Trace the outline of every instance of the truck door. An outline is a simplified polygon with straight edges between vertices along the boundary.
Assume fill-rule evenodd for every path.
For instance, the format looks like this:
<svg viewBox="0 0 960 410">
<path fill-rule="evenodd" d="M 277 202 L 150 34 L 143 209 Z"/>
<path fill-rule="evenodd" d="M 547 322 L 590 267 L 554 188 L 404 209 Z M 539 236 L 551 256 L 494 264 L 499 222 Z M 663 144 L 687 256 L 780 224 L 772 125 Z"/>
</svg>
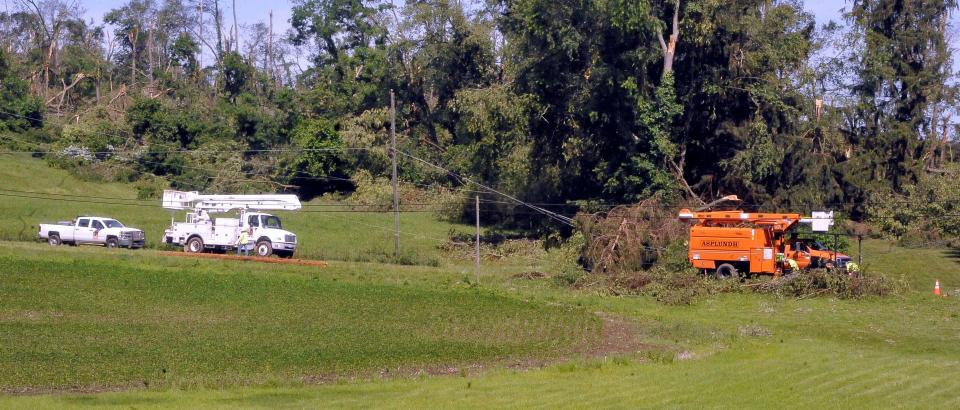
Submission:
<svg viewBox="0 0 960 410">
<path fill-rule="evenodd" d="M 92 220 L 90 225 L 93 230 L 93 241 L 100 242 L 105 241 L 105 235 L 101 232 L 105 227 L 100 221 L 96 220 Z"/>
<path fill-rule="evenodd" d="M 811 267 L 812 260 L 811 255 L 808 248 L 804 242 L 800 241 L 796 241 L 792 243 L 793 247 L 793 258 L 801 269 L 807 269 Z"/>
<path fill-rule="evenodd" d="M 94 234 L 95 230 L 91 224 L 91 219 L 87 218 L 79 218 L 75 230 L 74 235 L 74 240 L 78 243 L 88 243 L 94 241 Z"/>
<path fill-rule="evenodd" d="M 259 235 L 260 225 L 260 216 L 255 214 L 256 215 L 249 215 L 247 220 L 248 224 L 248 227 L 252 227 L 254 231 L 252 236 L 251 241 L 256 241 L 256 237 L 260 236 Z"/>
</svg>

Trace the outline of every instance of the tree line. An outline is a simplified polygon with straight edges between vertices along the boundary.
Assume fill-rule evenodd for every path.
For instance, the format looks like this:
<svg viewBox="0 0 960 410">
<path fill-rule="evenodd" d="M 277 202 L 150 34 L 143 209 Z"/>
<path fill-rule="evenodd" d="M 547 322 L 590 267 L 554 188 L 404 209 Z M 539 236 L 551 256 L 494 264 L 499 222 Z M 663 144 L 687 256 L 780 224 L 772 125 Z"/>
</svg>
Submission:
<svg viewBox="0 0 960 410">
<path fill-rule="evenodd" d="M 258 22 L 237 22 L 233 0 L 132 0 L 106 14 L 102 22 L 86 21 L 77 2 L 65 0 L 18 0 L 9 12 L 0 13 L 0 130 L 15 136 L 4 144 L 40 144 L 72 155 L 48 155 L 50 162 L 96 177 L 213 191 L 295 191 L 306 197 L 357 189 L 357 180 L 389 176 L 388 153 L 360 148 L 388 146 L 389 91 L 396 93 L 398 146 L 406 152 L 529 202 L 557 204 L 561 214 L 602 209 L 605 204 L 632 203 L 655 197 L 667 204 L 697 204 L 735 193 L 750 207 L 785 210 L 836 209 L 899 236 L 954 215 L 952 179 L 956 177 L 957 87 L 952 62 L 950 14 L 958 8 L 955 0 L 855 0 L 847 2 L 842 21 L 819 25 L 799 0 L 332 0 L 294 0 L 288 31 L 275 32 L 271 15 Z M 408 160 L 401 167 L 401 179 L 422 187 L 463 188 L 464 180 Z M 535 228 L 545 223 L 509 204 L 484 204 L 506 224 Z M 929 200 L 902 208 L 896 202 L 924 196 L 939 205 L 931 211 Z M 955 235 L 954 224 L 937 222 L 939 231 Z"/>
</svg>

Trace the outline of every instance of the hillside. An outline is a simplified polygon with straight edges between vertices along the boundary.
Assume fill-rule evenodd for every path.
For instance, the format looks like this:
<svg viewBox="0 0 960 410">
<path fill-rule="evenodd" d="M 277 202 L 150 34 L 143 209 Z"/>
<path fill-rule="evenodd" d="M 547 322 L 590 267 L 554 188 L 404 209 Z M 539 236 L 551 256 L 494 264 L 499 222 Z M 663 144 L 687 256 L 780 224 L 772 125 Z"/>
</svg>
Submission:
<svg viewBox="0 0 960 410">
<path fill-rule="evenodd" d="M 70 220 L 79 215 L 93 215 L 114 217 L 127 225 L 145 229 L 149 248 L 161 248 L 159 242 L 163 232 L 170 224 L 171 217 L 182 219 L 182 214 L 162 209 L 159 200 L 138 200 L 132 184 L 84 181 L 66 171 L 49 167 L 44 161 L 21 155 L 0 155 L 5 165 L 0 171 L 0 226 L 0 240 L 28 241 L 36 239 L 36 227 L 40 223 Z M 354 212 L 342 207 L 327 207 L 318 200 L 305 203 L 302 212 L 278 212 L 286 228 L 298 234 L 299 243 L 298 256 L 306 258 L 346 260 L 392 260 L 394 250 L 393 215 L 386 212 Z M 472 227 L 442 222 L 429 212 L 403 213 L 401 220 L 401 231 L 413 230 L 402 235 L 402 254 L 405 260 L 418 263 L 439 264 L 444 259 L 437 247 L 447 240 L 451 231 L 472 232 Z"/>
</svg>

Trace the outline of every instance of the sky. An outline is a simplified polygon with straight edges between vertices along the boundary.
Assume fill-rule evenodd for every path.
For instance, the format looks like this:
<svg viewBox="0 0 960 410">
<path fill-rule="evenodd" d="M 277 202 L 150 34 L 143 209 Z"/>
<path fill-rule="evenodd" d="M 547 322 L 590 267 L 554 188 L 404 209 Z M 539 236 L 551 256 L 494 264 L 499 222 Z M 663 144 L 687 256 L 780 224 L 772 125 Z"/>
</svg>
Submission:
<svg viewBox="0 0 960 410">
<path fill-rule="evenodd" d="M 236 3 L 236 13 L 241 29 L 241 36 L 243 36 L 243 26 L 261 22 L 267 23 L 269 19 L 269 13 L 273 11 L 273 19 L 274 33 L 281 36 L 290 28 L 290 20 L 292 4 L 290 0 L 222 0 L 226 25 L 232 24 L 232 3 Z M 843 23 L 841 10 L 849 6 L 851 0 L 806 0 L 803 7 L 814 15 L 818 24 L 822 25 L 832 20 L 839 23 Z M 125 4 L 129 0 L 79 0 L 80 5 L 85 11 L 86 17 L 99 24 L 106 13 Z M 0 0 L 4 11 L 15 8 L 21 0 Z M 954 13 L 951 19 L 955 30 L 960 26 L 960 13 Z M 960 52 L 955 52 L 954 61 L 954 68 L 960 67 L 957 60 L 960 60 Z M 294 56 L 301 63 L 305 63 L 306 55 Z M 960 40 L 955 40 L 952 45 L 956 50 Z M 400 3 L 404 0 L 392 0 Z M 960 35 L 954 37 L 960 39 Z"/>
<path fill-rule="evenodd" d="M 253 24 L 257 22 L 268 22 L 270 12 L 273 11 L 273 21 L 275 33 L 285 33 L 290 26 L 289 22 L 292 5 L 290 0 L 237 0 L 236 4 L 237 18 L 240 24 Z M 823 24 L 830 20 L 840 21 L 840 10 L 847 2 L 843 0 L 820 0 L 818 1 L 805 1 L 805 8 L 814 13 L 819 24 Z M 79 0 L 80 5 L 84 10 L 88 19 L 92 19 L 97 23 L 102 22 L 102 17 L 112 9 L 119 8 L 129 0 Z M 232 23 L 232 0 L 223 0 L 222 5 L 225 9 L 226 23 Z M 4 11 L 14 9 L 20 0 L 0 0 L 3 4 Z"/>
</svg>

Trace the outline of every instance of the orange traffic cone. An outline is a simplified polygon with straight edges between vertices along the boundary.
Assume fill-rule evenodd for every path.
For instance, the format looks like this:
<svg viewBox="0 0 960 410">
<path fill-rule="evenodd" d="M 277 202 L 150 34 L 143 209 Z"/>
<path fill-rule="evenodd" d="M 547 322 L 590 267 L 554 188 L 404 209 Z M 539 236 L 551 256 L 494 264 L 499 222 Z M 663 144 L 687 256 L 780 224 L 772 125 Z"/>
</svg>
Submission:
<svg viewBox="0 0 960 410">
<path fill-rule="evenodd" d="M 941 296 L 941 290 L 939 280 L 936 280 L 934 290 L 934 295 L 937 296 Z"/>
</svg>

